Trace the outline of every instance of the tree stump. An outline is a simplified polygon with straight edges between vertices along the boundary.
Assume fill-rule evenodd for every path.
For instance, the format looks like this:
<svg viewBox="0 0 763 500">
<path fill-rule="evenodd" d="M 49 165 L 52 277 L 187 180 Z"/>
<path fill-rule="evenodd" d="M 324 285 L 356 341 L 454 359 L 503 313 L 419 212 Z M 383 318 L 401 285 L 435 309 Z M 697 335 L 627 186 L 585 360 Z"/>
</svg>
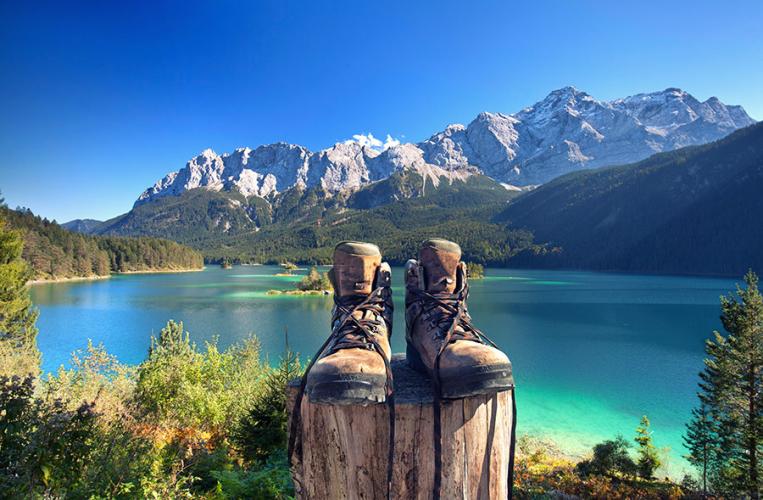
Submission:
<svg viewBox="0 0 763 500">
<path fill-rule="evenodd" d="M 302 401 L 300 435 L 296 437 L 302 448 L 301 458 L 298 453 L 291 471 L 298 499 L 379 499 L 387 497 L 387 470 L 389 419 L 387 404 L 349 406 L 313 404 L 306 395 Z M 510 446 L 512 415 L 511 391 L 490 395 L 442 401 L 442 476 L 441 499 L 503 499 L 508 497 Z M 427 499 L 433 496 L 434 473 L 432 386 L 429 379 L 408 366 L 403 354 L 393 356 L 392 364 L 395 388 L 395 441 L 392 489 L 390 499 Z M 290 412 L 300 384 L 297 379 L 289 385 Z"/>
</svg>

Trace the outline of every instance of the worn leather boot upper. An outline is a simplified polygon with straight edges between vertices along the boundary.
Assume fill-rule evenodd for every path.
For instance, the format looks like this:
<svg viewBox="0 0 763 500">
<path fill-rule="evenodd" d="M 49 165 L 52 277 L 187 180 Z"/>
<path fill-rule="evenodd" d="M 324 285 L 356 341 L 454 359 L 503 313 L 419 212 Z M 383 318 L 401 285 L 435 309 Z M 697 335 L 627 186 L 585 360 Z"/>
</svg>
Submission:
<svg viewBox="0 0 763 500">
<path fill-rule="evenodd" d="M 329 274 L 334 290 L 334 305 L 331 324 L 331 334 L 320 354 L 308 373 L 306 389 L 311 401 L 339 404 L 382 402 L 386 398 L 389 363 L 391 356 L 389 340 L 392 322 L 392 307 L 390 285 L 391 275 L 389 265 L 381 262 L 381 253 L 376 245 L 357 242 L 343 242 L 336 246 L 334 253 L 334 264 Z"/>
<path fill-rule="evenodd" d="M 495 392 L 513 387 L 510 360 L 484 334 L 474 327 L 466 305 L 468 290 L 465 264 L 461 260 L 461 248 L 456 244 L 447 240 L 433 239 L 424 242 L 420 248 L 418 261 L 410 260 L 406 266 L 406 334 L 409 361 L 417 368 L 428 373 L 439 380 L 443 397 L 464 397 L 469 395 Z"/>
</svg>

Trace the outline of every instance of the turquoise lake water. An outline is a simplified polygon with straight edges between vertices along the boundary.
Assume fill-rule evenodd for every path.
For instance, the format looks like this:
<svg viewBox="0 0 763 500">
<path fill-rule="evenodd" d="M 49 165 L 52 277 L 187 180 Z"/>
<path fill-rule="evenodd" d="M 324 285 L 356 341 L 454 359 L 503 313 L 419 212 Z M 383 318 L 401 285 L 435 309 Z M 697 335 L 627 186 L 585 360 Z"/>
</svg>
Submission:
<svg viewBox="0 0 763 500">
<path fill-rule="evenodd" d="M 697 373 L 702 369 L 703 343 L 714 329 L 719 329 L 719 296 L 734 290 L 735 280 L 708 278 L 626 275 L 602 273 L 489 269 L 486 279 L 471 282 L 470 311 L 477 325 L 512 358 L 517 384 L 518 432 L 549 436 L 570 454 L 583 454 L 595 443 L 619 433 L 631 438 L 642 414 L 649 415 L 658 447 L 669 447 L 670 463 L 664 472 L 678 476 L 684 467 L 682 439 L 683 427 L 696 400 Z M 71 353 L 86 346 L 88 338 L 103 344 L 123 362 L 138 364 L 146 355 L 152 333 L 156 335 L 168 319 L 182 320 L 194 340 L 200 343 L 216 335 L 223 347 L 254 333 L 260 338 L 264 351 L 273 361 L 284 351 L 284 329 L 288 328 L 290 345 L 304 357 L 310 357 L 327 336 L 332 298 L 321 296 L 294 297 L 266 295 L 267 290 L 290 288 L 300 277 L 275 277 L 277 266 L 235 266 L 231 271 L 213 267 L 197 273 L 123 275 L 100 281 L 33 285 L 32 298 L 40 310 L 39 341 L 45 371 L 67 364 Z M 396 312 L 392 343 L 396 353 L 405 350 L 402 269 L 393 270 Z"/>
</svg>

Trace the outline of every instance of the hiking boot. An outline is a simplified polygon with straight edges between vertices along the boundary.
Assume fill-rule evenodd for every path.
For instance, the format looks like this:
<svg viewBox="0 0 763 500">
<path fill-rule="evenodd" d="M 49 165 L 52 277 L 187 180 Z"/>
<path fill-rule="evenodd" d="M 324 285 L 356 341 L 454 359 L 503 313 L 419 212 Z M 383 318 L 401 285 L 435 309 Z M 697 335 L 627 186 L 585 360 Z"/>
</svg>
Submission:
<svg viewBox="0 0 763 500">
<path fill-rule="evenodd" d="M 489 394 L 513 388 L 512 368 L 508 357 L 495 346 L 484 334 L 474 327 L 466 306 L 468 288 L 465 264 L 461 260 L 461 249 L 456 243 L 439 239 L 432 239 L 424 242 L 420 248 L 418 261 L 411 259 L 406 265 L 406 324 L 407 360 L 412 367 L 431 376 L 440 397 L 454 399 L 480 394 Z"/>
<path fill-rule="evenodd" d="M 334 289 L 334 305 L 331 324 L 331 334 L 308 370 L 305 390 L 311 402 L 331 404 L 363 404 L 383 402 L 392 394 L 390 365 L 391 351 L 389 340 L 392 326 L 391 273 L 389 264 L 382 262 L 379 248 L 374 244 L 355 242 L 343 242 L 336 246 L 334 253 L 334 265 L 328 274 Z"/>
</svg>

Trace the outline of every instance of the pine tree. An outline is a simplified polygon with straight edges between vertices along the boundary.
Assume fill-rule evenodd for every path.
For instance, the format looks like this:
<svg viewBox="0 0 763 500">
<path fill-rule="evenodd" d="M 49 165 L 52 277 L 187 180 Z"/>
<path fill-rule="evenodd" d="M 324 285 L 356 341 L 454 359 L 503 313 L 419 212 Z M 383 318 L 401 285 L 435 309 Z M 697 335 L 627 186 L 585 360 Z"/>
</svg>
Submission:
<svg viewBox="0 0 763 500">
<path fill-rule="evenodd" d="M 35 325 L 38 314 L 37 310 L 33 307 L 26 282 L 33 276 L 31 270 L 22 258 L 23 242 L 20 232 L 8 229 L 4 220 L 0 214 L 0 377 L 4 376 L 9 377 L 17 375 L 24 377 L 35 376 L 39 373 L 40 356 L 36 346 L 37 329 Z M 2 198 L 0 198 L 0 208 L 5 208 Z"/>
<path fill-rule="evenodd" d="M 708 474 L 711 463 L 711 457 L 718 451 L 715 450 L 716 440 L 713 423 L 711 419 L 707 405 L 702 403 L 698 407 L 692 410 L 692 419 L 687 425 L 687 429 L 684 439 L 686 446 L 689 450 L 689 455 L 686 456 L 687 460 L 701 471 L 701 475 L 703 496 L 707 495 Z"/>
<path fill-rule="evenodd" d="M 721 298 L 721 320 L 727 336 L 714 331 L 714 339 L 706 342 L 705 370 L 700 374 L 700 405 L 688 427 L 685 439 L 693 457 L 692 463 L 701 468 L 715 492 L 728 496 L 746 496 L 753 499 L 760 499 L 761 479 L 761 453 L 763 449 L 763 298 L 758 289 L 758 277 L 751 271 L 744 278 L 747 288 L 738 287 L 736 294 Z M 707 449 L 705 443 L 710 438 L 715 445 Z"/>
<path fill-rule="evenodd" d="M 737 457 L 737 467 L 741 475 L 740 485 L 753 500 L 759 498 L 761 485 L 761 470 L 760 457 L 763 445 L 763 299 L 758 288 L 758 277 L 750 271 L 745 277 L 746 289 L 738 288 L 737 293 L 739 300 L 732 296 L 722 298 L 721 302 L 722 312 L 721 319 L 724 329 L 728 332 L 729 358 L 726 366 L 731 384 L 727 387 L 724 396 L 726 418 L 735 424 L 736 431 L 731 437 L 731 443 L 738 452 Z"/>
<path fill-rule="evenodd" d="M 639 447 L 638 454 L 637 469 L 640 476 L 646 479 L 651 479 L 655 470 L 661 465 L 657 450 L 653 444 L 650 428 L 650 422 L 647 416 L 645 415 L 641 417 L 640 425 L 637 427 L 635 440 Z"/>
<path fill-rule="evenodd" d="M 233 440 L 240 449 L 243 457 L 250 462 L 263 462 L 268 456 L 286 447 L 288 438 L 287 427 L 288 420 L 287 407 L 287 384 L 301 375 L 302 371 L 299 361 L 298 356 L 287 348 L 286 354 L 277 367 L 270 370 L 266 376 L 263 390 L 255 399 L 252 406 L 239 423 L 233 434 Z"/>
<path fill-rule="evenodd" d="M 23 241 L 19 232 L 7 229 L 4 221 L 0 219 L 0 340 L 18 348 L 35 347 L 37 330 L 35 323 L 39 313 L 33 306 L 27 285 L 27 281 L 32 278 L 32 273 L 28 265 L 22 259 Z"/>
</svg>

